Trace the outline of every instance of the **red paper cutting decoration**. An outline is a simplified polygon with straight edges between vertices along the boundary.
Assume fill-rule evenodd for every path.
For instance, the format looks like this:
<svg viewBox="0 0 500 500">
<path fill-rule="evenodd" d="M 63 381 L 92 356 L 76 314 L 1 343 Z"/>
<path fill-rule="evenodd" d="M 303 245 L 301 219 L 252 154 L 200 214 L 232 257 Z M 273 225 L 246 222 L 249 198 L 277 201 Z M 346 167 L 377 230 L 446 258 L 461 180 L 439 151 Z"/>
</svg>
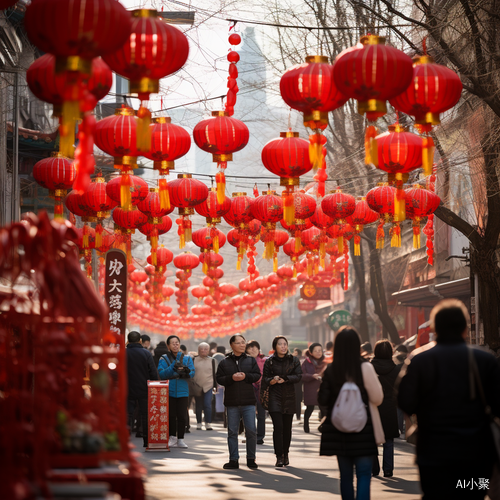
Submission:
<svg viewBox="0 0 500 500">
<path fill-rule="evenodd" d="M 60 152 L 68 157 L 73 157 L 74 134 L 76 122 L 80 117 L 82 101 L 82 93 L 86 90 L 85 82 L 91 72 L 91 61 L 96 57 L 105 55 L 119 48 L 131 31 L 130 17 L 124 7 L 116 0 L 95 0 L 91 2 L 83 0 L 35 0 L 27 7 L 24 21 L 24 25 L 30 39 L 41 51 L 52 54 L 56 57 L 56 73 L 66 73 L 68 78 L 64 91 L 60 128 Z"/>
<path fill-rule="evenodd" d="M 275 191 L 268 190 L 270 191 L 264 191 L 262 195 L 255 199 L 252 206 L 252 211 L 254 218 L 262 222 L 263 224 L 261 235 L 261 239 L 265 244 L 265 252 L 264 256 L 267 260 L 274 258 L 275 236 L 276 223 L 283 218 L 283 202 L 281 198 L 277 196 Z"/>
<path fill-rule="evenodd" d="M 179 209 L 180 218 L 176 220 L 178 226 L 178 234 L 180 239 L 179 244 L 179 248 L 184 248 L 186 242 L 191 242 L 192 224 L 189 217 L 194 214 L 194 207 L 205 201 L 208 196 L 208 187 L 202 182 L 192 178 L 192 174 L 178 174 L 178 178 L 170 182 L 168 188 L 169 188 L 171 205 Z"/>
<path fill-rule="evenodd" d="M 171 118 L 167 117 L 159 117 L 154 119 L 151 128 L 151 150 L 143 155 L 154 162 L 152 167 L 159 172 L 158 186 L 160 190 L 160 197 L 162 208 L 170 208 L 170 202 L 168 186 L 166 176 L 168 176 L 170 170 L 174 170 L 174 162 L 186 154 L 189 150 L 191 146 L 191 139 L 189 134 L 186 130 L 179 126 L 171 123 Z"/>
<path fill-rule="evenodd" d="M 416 184 L 410 189 L 406 189 L 406 209 L 408 217 L 412 220 L 413 234 L 413 245 L 416 249 L 420 248 L 420 225 L 422 219 L 434 213 L 441 201 L 439 197 L 434 193 L 421 187 L 420 185 Z"/>
<path fill-rule="evenodd" d="M 287 224 L 293 224 L 295 218 L 294 187 L 299 185 L 300 181 L 299 177 L 304 174 L 310 171 L 312 167 L 309 157 L 309 144 L 303 139 L 299 138 L 299 134 L 290 129 L 286 132 L 280 133 L 280 138 L 271 140 L 264 146 L 261 156 L 265 168 L 276 175 L 280 176 L 280 185 L 286 187 L 282 194 L 284 209 L 284 219 Z"/>
<path fill-rule="evenodd" d="M 128 38 L 120 49 L 104 57 L 112 70 L 130 81 L 130 93 L 137 93 L 141 103 L 138 113 L 137 147 L 141 151 L 145 152 L 149 151 L 151 143 L 151 131 L 149 126 L 151 122 L 151 112 L 143 105 L 143 101 L 148 101 L 150 94 L 159 92 L 159 80 L 179 70 L 186 62 L 189 52 L 189 44 L 186 36 L 177 28 L 166 23 L 159 18 L 156 10 L 139 9 L 132 11 L 132 28 Z"/>
<path fill-rule="evenodd" d="M 33 176 L 39 185 L 49 190 L 49 196 L 53 197 L 55 201 L 54 214 L 54 218 L 63 219 L 63 210 L 62 199 L 67 195 L 67 190 L 71 188 L 76 176 L 76 170 L 73 164 L 61 154 L 57 152 L 52 154 L 51 158 L 42 159 L 34 165 L 33 172 Z"/>
<path fill-rule="evenodd" d="M 405 208 L 403 184 L 408 181 L 408 173 L 422 165 L 422 138 L 414 134 L 410 133 L 398 123 L 389 127 L 389 132 L 379 135 L 372 141 L 374 165 L 378 168 L 388 173 L 389 184 L 396 186 L 396 195 L 394 205 L 394 218 L 396 222 L 401 222 L 405 220 Z"/>
<path fill-rule="evenodd" d="M 354 196 L 343 193 L 341 189 L 337 189 L 322 200 L 321 205 L 322 208 L 327 215 L 333 219 L 334 223 L 340 225 L 341 229 L 345 224 L 348 217 L 354 213 L 356 206 L 356 201 Z M 338 238 L 338 246 L 340 254 L 344 252 L 344 236 L 343 231 Z"/>
<path fill-rule="evenodd" d="M 359 235 L 363 229 L 363 226 L 376 222 L 379 217 L 377 212 L 371 209 L 367 203 L 366 198 L 362 197 L 356 201 L 355 212 L 345 219 L 349 224 L 353 226 L 355 232 L 354 237 L 354 256 L 360 256 L 360 237 Z"/>
<path fill-rule="evenodd" d="M 224 172 L 227 167 L 227 162 L 233 159 L 232 155 L 246 146 L 249 139 L 249 132 L 247 126 L 242 122 L 234 118 L 230 117 L 227 111 L 212 111 L 212 117 L 201 121 L 193 128 L 193 138 L 198 147 L 204 151 L 212 154 L 213 161 L 217 163 L 218 171 L 216 175 L 217 191 L 217 195 L 219 203 L 223 202 L 225 198 L 225 177 Z"/>
<path fill-rule="evenodd" d="M 217 192 L 216 188 L 211 188 L 209 192 L 206 200 L 195 207 L 196 212 L 206 218 L 207 226 L 211 229 L 210 236 L 213 240 L 213 249 L 217 254 L 219 250 L 218 230 L 216 229 L 216 225 L 220 223 L 222 217 L 231 209 L 231 199 L 226 197 L 223 203 L 219 203 L 217 197 Z"/>
</svg>

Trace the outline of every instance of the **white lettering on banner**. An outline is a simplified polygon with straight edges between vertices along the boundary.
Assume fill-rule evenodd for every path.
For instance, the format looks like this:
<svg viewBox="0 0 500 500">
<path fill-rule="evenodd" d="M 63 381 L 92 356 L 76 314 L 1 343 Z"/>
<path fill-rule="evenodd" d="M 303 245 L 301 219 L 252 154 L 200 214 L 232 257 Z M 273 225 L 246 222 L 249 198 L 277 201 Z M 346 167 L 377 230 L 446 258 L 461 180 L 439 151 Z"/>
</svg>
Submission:
<svg viewBox="0 0 500 500">
<path fill-rule="evenodd" d="M 110 283 L 110 288 L 107 293 L 111 293 L 115 291 L 115 289 L 118 293 L 122 294 L 122 290 L 118 287 L 122 285 L 115 279 L 114 278 L 113 283 Z"/>
<path fill-rule="evenodd" d="M 122 263 L 116 259 L 114 261 L 110 261 L 109 264 L 109 268 L 110 274 L 109 272 L 109 277 L 113 276 L 113 274 L 120 275 L 120 270 L 124 267 Z"/>
<path fill-rule="evenodd" d="M 121 322 L 121 316 L 120 312 L 115 310 L 109 313 L 109 321 L 114 325 L 118 324 L 117 323 L 117 322 Z"/>
<path fill-rule="evenodd" d="M 121 295 L 117 295 L 111 295 L 109 298 L 109 307 L 115 309 L 121 309 L 122 305 L 121 299 Z"/>
<path fill-rule="evenodd" d="M 110 331 L 112 331 L 118 333 L 118 334 L 122 332 L 121 331 L 119 327 L 111 325 L 113 326 L 110 326 Z"/>
</svg>

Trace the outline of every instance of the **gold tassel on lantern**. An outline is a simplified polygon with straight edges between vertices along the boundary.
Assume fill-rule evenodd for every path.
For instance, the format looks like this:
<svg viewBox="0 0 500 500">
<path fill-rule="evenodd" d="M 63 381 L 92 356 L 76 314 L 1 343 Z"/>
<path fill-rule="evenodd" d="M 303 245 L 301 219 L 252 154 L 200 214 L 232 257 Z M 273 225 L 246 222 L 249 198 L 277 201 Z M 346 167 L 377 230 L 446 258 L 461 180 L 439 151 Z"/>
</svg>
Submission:
<svg viewBox="0 0 500 500">
<path fill-rule="evenodd" d="M 78 100 L 71 100 L 69 101 L 64 101 L 62 108 L 62 113 L 59 130 L 60 137 L 59 150 L 62 155 L 68 158 L 74 158 L 75 131 L 77 122 L 80 118 L 80 108 Z"/>
<path fill-rule="evenodd" d="M 169 192 L 167 180 L 162 178 L 163 179 L 159 179 L 158 184 L 159 188 L 160 208 L 163 210 L 170 210 L 171 207 L 170 202 Z"/>
<path fill-rule="evenodd" d="M 190 219 L 186 217 L 187 218 L 183 218 L 183 223 L 185 230 L 185 241 L 187 242 L 191 242 L 192 240 L 192 223 Z"/>
<path fill-rule="evenodd" d="M 87 231 L 87 224 L 84 224 L 82 232 L 83 232 L 83 249 L 85 250 L 89 248 L 89 235 Z"/>
<path fill-rule="evenodd" d="M 320 244 L 319 248 L 320 256 L 320 265 L 324 270 L 325 266 L 325 260 L 326 250 L 326 246 L 324 241 L 321 241 Z"/>
<path fill-rule="evenodd" d="M 344 251 L 344 239 L 342 235 L 339 235 L 337 239 L 338 249 L 339 254 L 342 254 Z"/>
<path fill-rule="evenodd" d="M 217 229 L 214 226 L 211 231 L 211 235 L 213 243 L 213 249 L 216 254 L 220 253 L 219 252 L 219 237 Z"/>
<path fill-rule="evenodd" d="M 384 228 L 384 221 L 385 220 L 381 219 L 377 228 L 376 239 L 376 248 L 379 249 L 383 249 L 384 247 L 384 241 L 385 237 Z"/>
<path fill-rule="evenodd" d="M 323 157 L 322 152 L 323 145 L 322 144 L 322 135 L 319 129 L 316 133 L 309 136 L 309 154 L 310 162 L 312 165 L 314 170 L 317 170 L 321 165 Z"/>
<path fill-rule="evenodd" d="M 283 217 L 287 225 L 292 225 L 295 221 L 295 207 L 294 198 L 293 193 L 294 195 L 293 187 L 288 186 L 282 194 L 284 211 Z"/>
<path fill-rule="evenodd" d="M 394 199 L 394 220 L 398 222 L 402 222 L 406 219 L 405 198 L 405 192 L 403 188 L 403 180 L 401 174 L 396 174 L 396 189 Z"/>
<path fill-rule="evenodd" d="M 101 223 L 99 223 L 96 225 L 95 236 L 95 247 L 96 249 L 100 249 L 102 245 L 102 239 L 103 227 Z"/>
<path fill-rule="evenodd" d="M 225 200 L 225 196 L 226 182 L 225 175 L 223 169 L 221 168 L 216 174 L 217 197 L 217 199 L 218 204 L 223 204 Z"/>
<path fill-rule="evenodd" d="M 275 252 L 273 258 L 273 272 L 277 272 L 278 268 L 278 256 L 277 252 Z"/>
<path fill-rule="evenodd" d="M 137 149 L 142 152 L 149 152 L 151 147 L 151 130 L 150 126 L 151 122 L 151 111 L 145 107 L 141 105 L 137 113 L 138 120 L 137 125 Z"/>
<path fill-rule="evenodd" d="M 184 222 L 182 218 L 180 218 L 176 220 L 178 227 L 179 245 L 179 249 L 183 249 L 185 246 L 185 235 Z"/>
<path fill-rule="evenodd" d="M 274 255 L 275 247 L 274 236 L 274 232 L 269 236 L 271 236 L 267 242 L 266 240 L 265 247 L 265 258 L 268 260 L 272 259 Z"/>
<path fill-rule="evenodd" d="M 420 234 L 421 236 L 420 225 L 420 220 L 419 218 L 415 218 L 412 223 L 413 235 L 413 248 L 415 249 L 419 249 L 421 245 L 421 241 Z"/>
<path fill-rule="evenodd" d="M 361 237 L 358 235 L 360 234 L 355 234 L 354 237 L 354 255 L 356 256 L 360 256 L 360 249 Z"/>
<path fill-rule="evenodd" d="M 422 142 L 423 142 L 422 157 L 422 164 L 425 176 L 428 176 L 432 174 L 434 155 L 435 149 L 434 142 L 432 137 L 423 137 Z"/>
<path fill-rule="evenodd" d="M 301 234 L 298 230 L 295 234 L 295 252 L 298 253 L 302 248 L 301 238 Z"/>
<path fill-rule="evenodd" d="M 390 232 L 391 236 L 391 247 L 394 247 L 399 248 L 401 245 L 401 229 L 399 223 L 396 222 L 392 227 Z"/>
<path fill-rule="evenodd" d="M 312 277 L 313 273 L 313 261 L 312 259 L 308 254 L 307 259 L 307 273 L 308 277 Z"/>
<path fill-rule="evenodd" d="M 205 258 L 203 262 L 202 269 L 202 271 L 206 276 L 208 271 L 208 266 L 206 258 Z"/>
<path fill-rule="evenodd" d="M 378 133 L 378 130 L 375 126 L 371 125 L 366 128 L 365 135 L 365 142 L 364 140 L 365 148 L 365 164 L 371 164 L 378 165 L 378 157 L 377 144 L 375 138 Z"/>
<path fill-rule="evenodd" d="M 236 268 L 238 271 L 241 270 L 242 255 L 240 254 L 238 254 Z"/>
<path fill-rule="evenodd" d="M 121 208 L 125 211 L 130 211 L 132 206 L 131 195 L 131 179 L 128 171 L 121 174 L 120 193 L 120 200 Z"/>
</svg>

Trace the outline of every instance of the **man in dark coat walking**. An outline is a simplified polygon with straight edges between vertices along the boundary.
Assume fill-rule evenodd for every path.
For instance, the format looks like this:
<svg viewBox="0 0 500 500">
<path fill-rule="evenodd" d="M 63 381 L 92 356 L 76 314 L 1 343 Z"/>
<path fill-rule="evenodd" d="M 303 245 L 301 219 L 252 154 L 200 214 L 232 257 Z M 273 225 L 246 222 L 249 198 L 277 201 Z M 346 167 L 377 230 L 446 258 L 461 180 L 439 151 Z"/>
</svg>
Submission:
<svg viewBox="0 0 500 500">
<path fill-rule="evenodd" d="M 231 336 L 230 345 L 232 351 L 219 363 L 216 376 L 217 382 L 224 387 L 224 403 L 227 411 L 228 433 L 228 446 L 230 455 L 229 462 L 223 465 L 224 469 L 239 469 L 238 434 L 240 419 L 243 419 L 246 438 L 247 466 L 252 469 L 259 468 L 255 462 L 256 454 L 256 403 L 255 392 L 252 384 L 258 381 L 261 377 L 260 370 L 255 359 L 245 353 L 246 347 L 245 338 L 239 334 Z"/>
<path fill-rule="evenodd" d="M 148 446 L 148 393 L 147 380 L 159 380 L 157 369 L 156 369 L 153 358 L 149 350 L 143 348 L 141 341 L 141 336 L 136 330 L 129 333 L 127 338 L 128 342 L 126 350 L 127 360 L 128 391 L 127 406 L 127 410 L 130 429 L 132 428 L 134 409 L 138 404 L 142 425 L 142 434 L 145 448 Z"/>
<path fill-rule="evenodd" d="M 419 467 L 421 485 L 424 500 L 451 498 L 483 499 L 489 490 L 478 486 L 488 481 L 491 476 L 496 453 L 484 406 L 479 396 L 478 385 L 473 376 L 473 363 L 469 362 L 470 353 L 477 366 L 486 401 L 495 416 L 500 416 L 500 368 L 494 356 L 483 350 L 468 348 L 465 342 L 467 331 L 468 313 L 464 303 L 454 299 L 444 299 L 431 311 L 431 328 L 437 335 L 435 347 L 420 353 L 411 359 L 399 385 L 398 400 L 400 408 L 409 415 L 416 414 L 418 422 L 417 447 L 417 463 Z"/>
</svg>

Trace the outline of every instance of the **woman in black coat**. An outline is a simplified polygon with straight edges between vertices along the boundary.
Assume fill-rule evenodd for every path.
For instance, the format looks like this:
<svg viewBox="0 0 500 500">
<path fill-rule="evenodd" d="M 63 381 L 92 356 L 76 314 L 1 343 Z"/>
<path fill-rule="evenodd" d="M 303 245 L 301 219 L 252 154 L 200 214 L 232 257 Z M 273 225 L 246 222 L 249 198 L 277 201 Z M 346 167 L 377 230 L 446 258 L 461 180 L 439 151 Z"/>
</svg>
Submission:
<svg viewBox="0 0 500 500">
<path fill-rule="evenodd" d="M 383 389 L 384 397 L 382 404 L 378 407 L 385 436 L 385 442 L 383 445 L 383 454 L 382 469 L 385 477 L 392 477 L 394 466 L 394 439 L 400 435 L 398 423 L 396 394 L 394 389 L 395 383 L 401 369 L 402 365 L 397 365 L 392 361 L 393 351 L 392 345 L 386 338 L 376 343 L 374 351 L 374 357 L 371 362 L 378 376 Z M 375 457 L 372 472 L 374 476 L 379 475 L 380 471 L 380 467 L 378 457 Z"/>
<path fill-rule="evenodd" d="M 273 441 L 275 453 L 277 458 L 276 467 L 282 467 L 289 464 L 288 454 L 291 441 L 293 416 L 295 412 L 295 390 L 294 385 L 301 380 L 302 372 L 299 359 L 288 353 L 288 339 L 283 336 L 278 336 L 273 339 L 274 354 L 267 359 L 264 365 L 261 389 L 261 402 L 265 391 L 269 389 L 269 399 L 268 408 L 273 424 Z"/>
</svg>

